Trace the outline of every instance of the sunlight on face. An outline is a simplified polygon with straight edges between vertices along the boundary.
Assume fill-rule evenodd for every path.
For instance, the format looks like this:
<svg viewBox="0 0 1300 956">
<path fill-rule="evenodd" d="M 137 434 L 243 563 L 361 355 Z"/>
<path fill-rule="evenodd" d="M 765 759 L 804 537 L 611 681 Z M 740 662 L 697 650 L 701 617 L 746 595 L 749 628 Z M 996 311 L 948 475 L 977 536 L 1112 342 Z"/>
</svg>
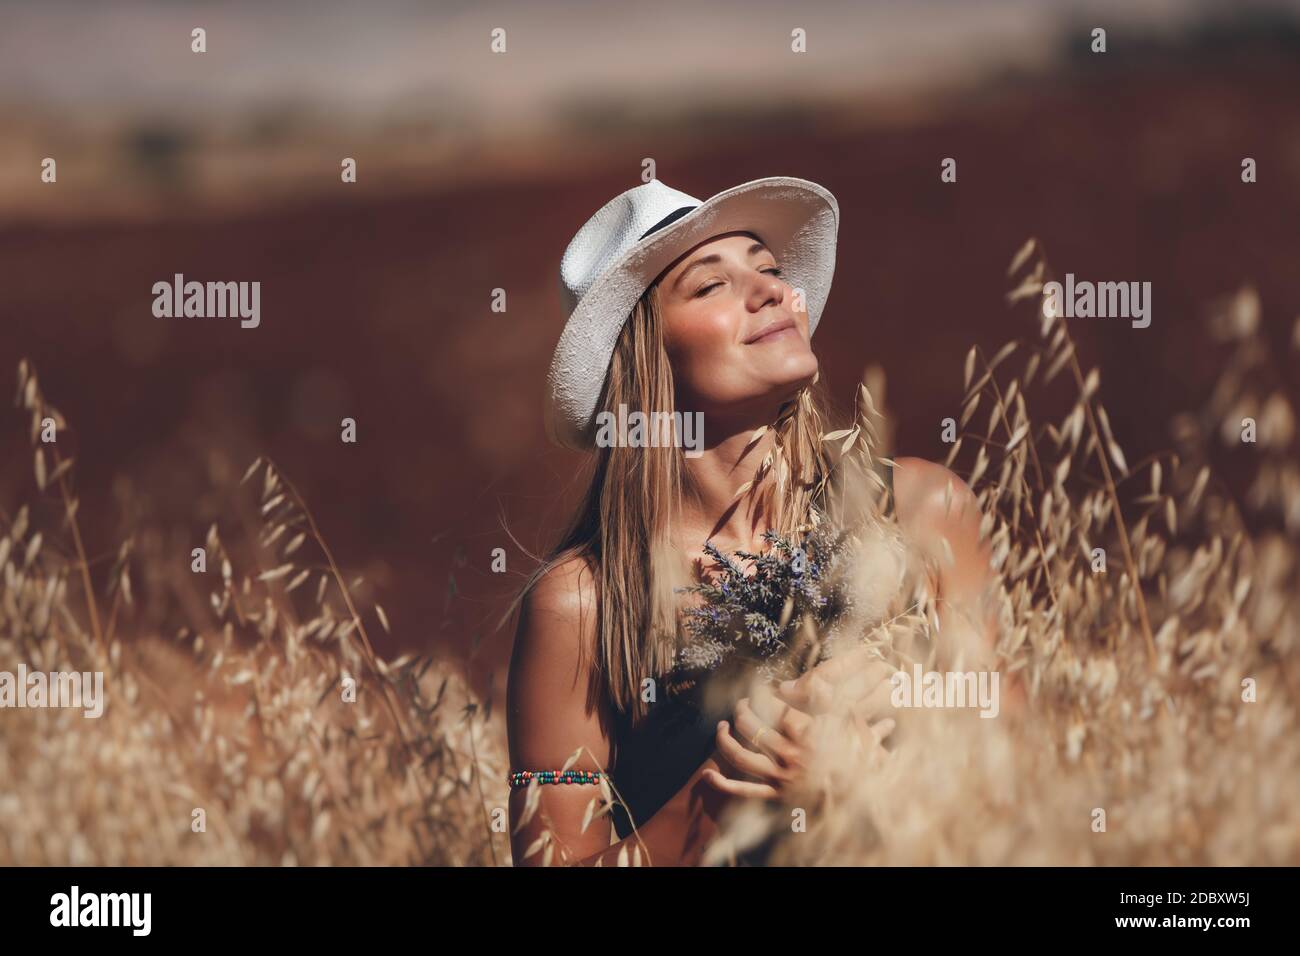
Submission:
<svg viewBox="0 0 1300 956">
<path fill-rule="evenodd" d="M 780 265 L 770 251 L 753 234 L 736 232 L 714 237 L 687 251 L 664 272 L 659 283 L 659 302 L 664 323 L 665 345 L 672 366 L 679 408 L 724 418 L 771 412 L 815 376 L 819 365 L 810 348 L 807 311 L 794 312 L 794 292 L 780 274 Z"/>
</svg>

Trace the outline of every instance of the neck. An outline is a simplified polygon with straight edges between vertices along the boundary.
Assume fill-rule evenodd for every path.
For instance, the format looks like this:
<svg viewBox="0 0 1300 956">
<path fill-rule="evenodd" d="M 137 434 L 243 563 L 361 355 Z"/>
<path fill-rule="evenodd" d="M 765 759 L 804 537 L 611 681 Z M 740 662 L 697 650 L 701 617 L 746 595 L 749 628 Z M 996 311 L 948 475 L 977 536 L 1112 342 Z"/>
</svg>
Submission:
<svg viewBox="0 0 1300 956">
<path fill-rule="evenodd" d="M 680 517 L 679 542 L 689 549 L 698 548 L 711 539 L 725 550 L 740 548 L 757 551 L 761 536 L 773 519 L 763 505 L 761 496 L 746 495 L 736 502 L 736 491 L 747 482 L 752 482 L 761 463 L 776 444 L 771 427 L 757 440 L 753 440 L 753 433 L 772 418 L 731 427 L 720 440 L 711 439 L 706 450 L 697 458 L 686 459 L 686 485 Z"/>
</svg>

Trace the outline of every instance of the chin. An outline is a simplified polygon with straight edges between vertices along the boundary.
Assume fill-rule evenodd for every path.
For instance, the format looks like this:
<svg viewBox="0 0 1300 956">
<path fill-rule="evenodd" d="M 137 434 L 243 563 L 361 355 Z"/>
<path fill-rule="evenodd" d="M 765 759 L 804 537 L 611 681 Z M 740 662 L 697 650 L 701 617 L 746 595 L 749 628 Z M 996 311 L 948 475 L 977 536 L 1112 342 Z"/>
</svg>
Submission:
<svg viewBox="0 0 1300 956">
<path fill-rule="evenodd" d="M 784 357 L 780 364 L 780 373 L 778 377 L 784 385 L 796 388 L 809 384 L 817 375 L 819 368 L 818 360 L 811 350 L 805 346 Z"/>
<path fill-rule="evenodd" d="M 819 364 L 812 352 L 805 347 L 800 353 L 793 353 L 783 358 L 779 365 L 779 370 L 772 376 L 773 390 L 780 393 L 782 399 L 788 398 L 815 380 L 819 369 Z"/>
</svg>

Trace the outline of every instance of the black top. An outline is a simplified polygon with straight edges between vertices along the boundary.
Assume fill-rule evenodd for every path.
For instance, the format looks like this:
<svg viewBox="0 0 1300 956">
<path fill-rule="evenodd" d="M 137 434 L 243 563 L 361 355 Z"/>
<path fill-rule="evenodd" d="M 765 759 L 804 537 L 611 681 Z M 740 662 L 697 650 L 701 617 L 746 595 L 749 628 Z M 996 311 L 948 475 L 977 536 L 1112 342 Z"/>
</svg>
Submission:
<svg viewBox="0 0 1300 956">
<path fill-rule="evenodd" d="M 631 835 L 633 821 L 640 827 L 675 794 L 713 751 L 717 722 L 730 715 L 706 713 L 700 702 L 698 686 L 689 690 L 668 694 L 666 698 L 647 705 L 648 715 L 634 728 L 629 715 L 619 714 L 614 718 L 614 759 L 610 778 L 623 804 L 616 804 L 613 817 L 619 839 Z"/>
</svg>

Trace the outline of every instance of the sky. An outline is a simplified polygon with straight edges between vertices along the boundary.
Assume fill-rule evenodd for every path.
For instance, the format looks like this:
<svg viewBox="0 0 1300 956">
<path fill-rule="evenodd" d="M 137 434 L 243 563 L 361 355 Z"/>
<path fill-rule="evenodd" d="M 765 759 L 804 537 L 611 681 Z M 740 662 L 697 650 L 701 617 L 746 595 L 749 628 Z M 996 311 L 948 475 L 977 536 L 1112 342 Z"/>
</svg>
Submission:
<svg viewBox="0 0 1300 956">
<path fill-rule="evenodd" d="M 1185 0 L 911 0 L 876 2 L 748 0 L 744 2 L 596 2 L 565 0 L 500 3 L 312 0 L 308 2 L 167 2 L 75 0 L 57 4 L 0 2 L 0 108 L 11 113 L 33 109 L 61 111 L 70 122 L 113 121 L 121 111 L 181 119 L 198 113 L 208 118 L 270 106 L 376 119 L 458 116 L 466 123 L 544 124 L 553 111 L 588 99 L 618 103 L 745 101 L 894 92 L 921 85 L 960 83 L 974 73 L 1002 67 L 1042 68 L 1058 53 L 1057 32 L 1063 20 L 1174 29 L 1196 13 L 1233 4 Z M 200 56 L 190 51 L 190 31 L 197 25 L 207 30 L 208 52 Z M 807 31 L 807 54 L 790 53 L 790 33 L 796 26 Z M 506 31 L 507 54 L 489 52 L 490 31 L 498 26 Z M 1300 0 L 1280 0 L 1277 5 L 1300 11 Z"/>
</svg>

